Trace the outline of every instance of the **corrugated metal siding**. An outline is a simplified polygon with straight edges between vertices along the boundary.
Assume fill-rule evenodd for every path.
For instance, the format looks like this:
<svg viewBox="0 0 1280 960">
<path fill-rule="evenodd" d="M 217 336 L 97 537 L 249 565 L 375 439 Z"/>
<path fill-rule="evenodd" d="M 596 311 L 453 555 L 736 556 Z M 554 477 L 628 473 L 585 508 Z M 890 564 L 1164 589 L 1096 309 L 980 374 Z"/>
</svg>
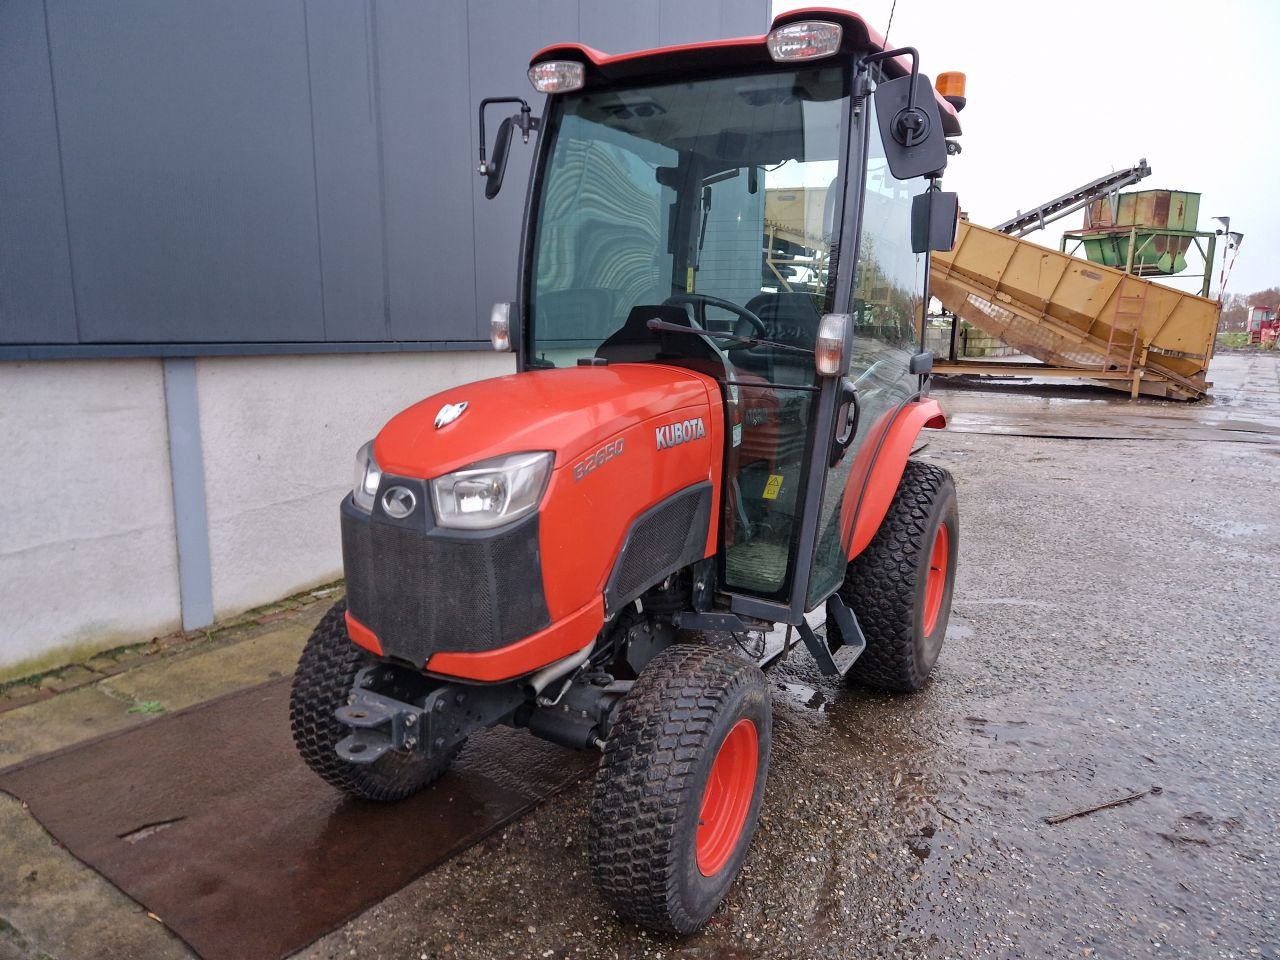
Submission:
<svg viewBox="0 0 1280 960">
<path fill-rule="evenodd" d="M 608 51 L 762 32 L 768 21 L 768 0 L 721 0 L 700 5 L 670 0 L 482 0 L 427 3 L 416 0 L 209 1 L 178 5 L 166 0 L 127 0 L 98 7 L 61 0 L 8 0 L 0 6 L 0 356 L 14 356 L 14 345 L 98 346 L 114 355 L 187 345 L 255 352 L 276 343 L 351 349 L 392 341 L 424 347 L 485 341 L 488 304 L 514 296 L 518 236 L 531 149 L 515 142 L 504 192 L 487 202 L 475 173 L 476 110 L 482 97 L 513 94 L 534 99 L 524 74 L 529 54 L 547 43 L 574 38 Z"/>
</svg>

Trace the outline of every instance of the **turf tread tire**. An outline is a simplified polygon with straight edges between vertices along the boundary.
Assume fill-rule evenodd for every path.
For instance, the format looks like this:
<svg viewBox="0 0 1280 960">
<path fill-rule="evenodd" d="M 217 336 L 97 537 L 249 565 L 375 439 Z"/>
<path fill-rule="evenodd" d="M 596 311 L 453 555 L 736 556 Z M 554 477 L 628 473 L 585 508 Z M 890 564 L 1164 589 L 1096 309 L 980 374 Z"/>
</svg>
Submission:
<svg viewBox="0 0 1280 960">
<path fill-rule="evenodd" d="M 346 599 L 329 608 L 307 641 L 294 676 L 290 700 L 290 723 L 295 747 L 309 768 L 331 785 L 351 796 L 374 801 L 396 801 L 427 787 L 446 770 L 457 750 L 433 760 L 400 752 L 386 753 L 371 765 L 354 764 L 341 759 L 335 745 L 351 731 L 334 717 L 336 709 L 346 703 L 357 673 L 372 662 L 372 658 L 350 640 L 345 622 Z"/>
<path fill-rule="evenodd" d="M 919 689 L 929 677 L 947 624 L 959 537 L 954 479 L 946 469 L 918 460 L 908 460 L 896 494 L 880 527 L 867 548 L 850 562 L 840 595 L 857 616 L 867 646 L 845 677 L 849 682 L 891 691 L 911 692 Z M 925 639 L 919 636 L 918 609 L 923 590 L 917 578 L 927 575 L 935 529 L 939 522 L 947 522 L 950 541 L 948 578 L 933 636 L 937 643 L 929 657 Z M 827 629 L 838 630 L 833 622 Z"/>
<path fill-rule="evenodd" d="M 759 816 L 770 748 L 771 710 L 767 682 L 757 666 L 722 648 L 681 644 L 666 648 L 647 665 L 617 711 L 595 780 L 590 812 L 588 843 L 593 880 L 604 897 L 623 917 L 657 930 L 685 935 L 699 929 L 715 911 L 739 871 Z M 759 745 L 759 763 L 751 805 L 735 848 L 726 865 L 712 879 L 697 875 L 693 852 L 705 779 L 724 735 L 744 715 L 755 720 Z"/>
</svg>

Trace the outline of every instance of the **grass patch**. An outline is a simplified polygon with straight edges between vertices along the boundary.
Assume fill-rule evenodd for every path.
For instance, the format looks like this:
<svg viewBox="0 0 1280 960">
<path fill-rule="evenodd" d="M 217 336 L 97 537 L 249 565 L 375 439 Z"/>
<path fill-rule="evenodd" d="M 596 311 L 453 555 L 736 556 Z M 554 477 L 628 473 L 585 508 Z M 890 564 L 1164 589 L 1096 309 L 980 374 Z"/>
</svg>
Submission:
<svg viewBox="0 0 1280 960">
<path fill-rule="evenodd" d="M 160 701 L 150 700 L 146 700 L 137 702 L 127 710 L 128 714 L 134 714 L 153 715 L 165 712 L 165 708 Z"/>
<path fill-rule="evenodd" d="M 1233 348 L 1241 348 L 1249 346 L 1249 332 L 1241 331 L 1234 332 L 1221 332 L 1217 334 L 1217 341 L 1220 345 Z"/>
</svg>

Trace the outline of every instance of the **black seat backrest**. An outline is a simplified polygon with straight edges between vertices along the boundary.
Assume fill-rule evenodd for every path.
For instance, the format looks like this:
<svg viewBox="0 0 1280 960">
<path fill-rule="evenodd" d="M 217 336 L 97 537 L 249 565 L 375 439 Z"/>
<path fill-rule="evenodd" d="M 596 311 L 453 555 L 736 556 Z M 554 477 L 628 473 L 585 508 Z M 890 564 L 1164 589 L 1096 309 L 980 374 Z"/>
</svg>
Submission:
<svg viewBox="0 0 1280 960">
<path fill-rule="evenodd" d="M 648 320 L 656 319 L 679 326 L 691 327 L 689 316 L 684 307 L 670 304 L 642 305 L 632 307 L 623 326 L 610 335 L 598 348 L 595 355 L 612 363 L 637 362 L 681 359 L 711 359 L 721 363 L 715 350 L 701 337 L 678 334 L 665 334 L 647 329 Z"/>
<path fill-rule="evenodd" d="M 808 293 L 783 291 L 776 293 L 762 293 L 748 302 L 747 307 L 765 322 L 770 338 L 794 345 L 812 347 L 814 342 L 821 317 L 817 301 L 814 295 Z"/>
</svg>

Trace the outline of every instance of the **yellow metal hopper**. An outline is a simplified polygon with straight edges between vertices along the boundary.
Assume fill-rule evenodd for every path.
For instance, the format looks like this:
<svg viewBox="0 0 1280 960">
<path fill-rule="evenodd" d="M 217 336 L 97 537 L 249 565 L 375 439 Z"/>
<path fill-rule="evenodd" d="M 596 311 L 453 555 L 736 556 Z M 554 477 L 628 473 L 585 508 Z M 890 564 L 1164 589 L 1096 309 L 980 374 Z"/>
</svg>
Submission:
<svg viewBox="0 0 1280 960">
<path fill-rule="evenodd" d="M 1165 286 L 966 222 L 961 224 L 954 249 L 932 255 L 931 292 L 950 312 L 1048 366 L 1031 365 L 1036 374 L 1089 378 L 1129 392 L 1179 399 L 1200 399 L 1207 391 L 1206 371 L 1213 352 L 1220 310 L 1219 302 Z M 1027 370 L 1027 364 L 950 362 L 935 365 L 938 373 L 1004 373 Z"/>
</svg>

